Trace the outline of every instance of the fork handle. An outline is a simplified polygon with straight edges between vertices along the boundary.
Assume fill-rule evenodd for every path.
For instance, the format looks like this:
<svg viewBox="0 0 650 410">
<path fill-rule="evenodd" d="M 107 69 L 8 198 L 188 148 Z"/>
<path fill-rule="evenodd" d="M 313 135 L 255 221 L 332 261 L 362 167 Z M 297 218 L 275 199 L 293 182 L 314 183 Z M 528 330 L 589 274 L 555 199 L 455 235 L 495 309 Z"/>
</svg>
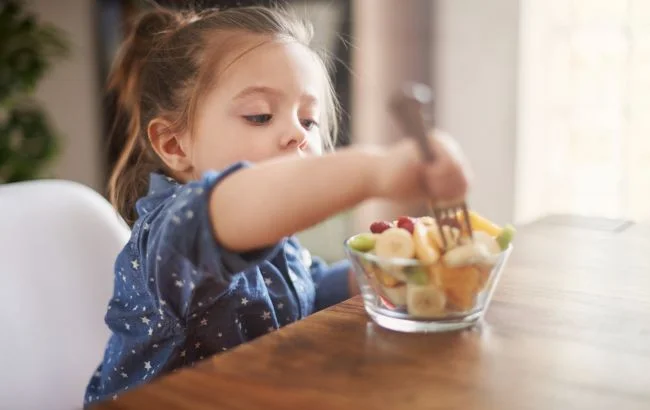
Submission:
<svg viewBox="0 0 650 410">
<path fill-rule="evenodd" d="M 426 162 L 433 162 L 436 158 L 435 154 L 429 143 L 429 137 L 426 126 L 426 122 L 422 114 L 422 108 L 433 100 L 431 88 L 423 84 L 408 84 L 403 88 L 401 93 L 397 94 L 390 102 L 390 108 L 402 129 L 407 135 L 415 139 L 419 146 L 421 155 Z"/>
</svg>

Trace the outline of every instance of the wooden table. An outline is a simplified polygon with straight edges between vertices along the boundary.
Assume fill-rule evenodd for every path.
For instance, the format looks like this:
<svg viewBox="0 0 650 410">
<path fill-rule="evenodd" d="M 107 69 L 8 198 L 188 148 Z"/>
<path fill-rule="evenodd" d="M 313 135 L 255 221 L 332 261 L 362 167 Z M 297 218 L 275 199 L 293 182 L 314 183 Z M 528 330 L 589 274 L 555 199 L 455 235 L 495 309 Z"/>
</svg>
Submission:
<svg viewBox="0 0 650 410">
<path fill-rule="evenodd" d="M 309 409 L 541 409 L 613 409 L 617 410 L 650 409 L 650 225 L 627 225 L 609 221 L 568 218 L 551 218 L 520 229 L 515 250 L 483 325 L 472 330 L 446 334 L 410 335 L 383 330 L 370 322 L 358 297 L 229 352 L 135 390 L 98 407 L 102 409 Z"/>
</svg>

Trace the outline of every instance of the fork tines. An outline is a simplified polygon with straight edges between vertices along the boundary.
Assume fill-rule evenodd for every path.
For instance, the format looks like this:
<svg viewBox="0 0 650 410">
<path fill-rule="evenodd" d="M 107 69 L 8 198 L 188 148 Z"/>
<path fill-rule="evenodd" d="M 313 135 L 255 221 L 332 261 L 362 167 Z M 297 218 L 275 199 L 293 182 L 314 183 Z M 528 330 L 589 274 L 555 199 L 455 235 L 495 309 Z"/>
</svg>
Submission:
<svg viewBox="0 0 650 410">
<path fill-rule="evenodd" d="M 462 202 L 457 204 L 440 207 L 431 206 L 430 212 L 431 211 L 436 222 L 441 240 L 444 248 L 449 248 L 451 244 L 448 243 L 448 239 L 454 242 L 458 242 L 461 237 L 465 236 L 471 239 L 473 235 L 471 223 L 467 206 L 465 202 Z M 454 236 L 452 229 L 457 229 L 459 233 L 458 237 Z M 459 216 L 462 212 L 462 217 L 459 221 Z M 447 232 L 444 228 L 447 227 Z"/>
</svg>

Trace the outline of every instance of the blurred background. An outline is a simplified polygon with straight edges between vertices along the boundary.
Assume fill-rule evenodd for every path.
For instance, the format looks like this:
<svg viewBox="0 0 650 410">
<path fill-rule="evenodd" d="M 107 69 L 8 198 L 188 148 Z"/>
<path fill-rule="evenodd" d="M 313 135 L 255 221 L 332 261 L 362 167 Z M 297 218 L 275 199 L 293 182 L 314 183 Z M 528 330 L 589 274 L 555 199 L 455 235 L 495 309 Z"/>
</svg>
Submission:
<svg viewBox="0 0 650 410">
<path fill-rule="evenodd" d="M 549 214 L 568 214 L 638 220 L 650 219 L 650 103 L 650 2 L 645 0 L 285 0 L 314 23 L 317 43 L 335 58 L 334 80 L 345 112 L 339 145 L 358 142 L 389 143 L 399 138 L 399 131 L 386 112 L 386 101 L 403 80 L 431 83 L 436 91 L 435 119 L 438 126 L 456 136 L 468 155 L 476 175 L 469 203 L 479 212 L 499 223 L 524 223 Z M 68 40 L 68 54 L 49 65 L 36 85 L 34 97 L 47 116 L 57 148 L 32 166 L 40 172 L 23 172 L 23 178 L 56 178 L 77 181 L 104 194 L 109 171 L 121 144 L 108 142 L 108 130 L 114 114 L 110 98 L 104 95 L 103 87 L 113 56 L 133 14 L 146 3 L 135 0 L 26 0 L 23 7 L 62 32 Z M 374 200 L 299 235 L 307 247 L 331 261 L 343 257 L 341 243 L 346 236 L 376 219 L 418 213 L 422 210 Z M 11 157 L 29 136 L 29 130 L 19 136 L 0 131 L 0 182 L 9 182 Z M 6 86 L 7 78 L 0 62 L 0 86 Z M 184 1 L 159 1 L 175 7 L 184 7 Z M 0 114 L 0 127 L 9 120 Z"/>
</svg>

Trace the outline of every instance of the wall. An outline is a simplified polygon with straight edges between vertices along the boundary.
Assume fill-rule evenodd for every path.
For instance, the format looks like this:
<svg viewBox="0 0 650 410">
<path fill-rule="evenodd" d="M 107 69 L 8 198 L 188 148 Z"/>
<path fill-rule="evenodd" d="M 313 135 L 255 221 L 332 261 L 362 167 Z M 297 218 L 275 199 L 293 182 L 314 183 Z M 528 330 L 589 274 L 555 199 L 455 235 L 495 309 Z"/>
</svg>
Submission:
<svg viewBox="0 0 650 410">
<path fill-rule="evenodd" d="M 454 135 L 462 145 L 475 171 L 475 179 L 469 201 L 471 206 L 500 223 L 514 221 L 515 174 L 517 115 L 517 85 L 520 0 L 438 0 L 433 11 L 434 65 L 434 87 L 437 95 L 436 118 L 438 126 Z"/>
<path fill-rule="evenodd" d="M 95 64 L 94 2 L 85 0 L 29 0 L 30 8 L 42 18 L 67 32 L 72 46 L 71 55 L 67 60 L 57 63 L 42 81 L 37 91 L 37 97 L 44 105 L 54 125 L 61 135 L 62 151 L 53 166 L 54 177 L 76 181 L 101 191 L 103 187 L 102 159 L 100 148 L 101 129 L 100 114 L 100 99 L 97 68 Z"/>
<path fill-rule="evenodd" d="M 357 143 L 372 144 L 391 144 L 401 137 L 401 132 L 388 110 L 388 101 L 405 81 L 431 82 L 432 45 L 431 30 L 431 0 L 381 0 L 355 0 L 353 12 L 354 21 L 353 34 L 355 45 L 352 55 L 353 87 L 352 98 L 352 140 Z M 391 219 L 403 214 L 415 215 L 422 211 L 421 204 L 405 204 L 376 200 L 368 201 L 357 208 L 354 213 L 353 230 L 366 230 L 371 222 L 378 219 Z"/>
</svg>

